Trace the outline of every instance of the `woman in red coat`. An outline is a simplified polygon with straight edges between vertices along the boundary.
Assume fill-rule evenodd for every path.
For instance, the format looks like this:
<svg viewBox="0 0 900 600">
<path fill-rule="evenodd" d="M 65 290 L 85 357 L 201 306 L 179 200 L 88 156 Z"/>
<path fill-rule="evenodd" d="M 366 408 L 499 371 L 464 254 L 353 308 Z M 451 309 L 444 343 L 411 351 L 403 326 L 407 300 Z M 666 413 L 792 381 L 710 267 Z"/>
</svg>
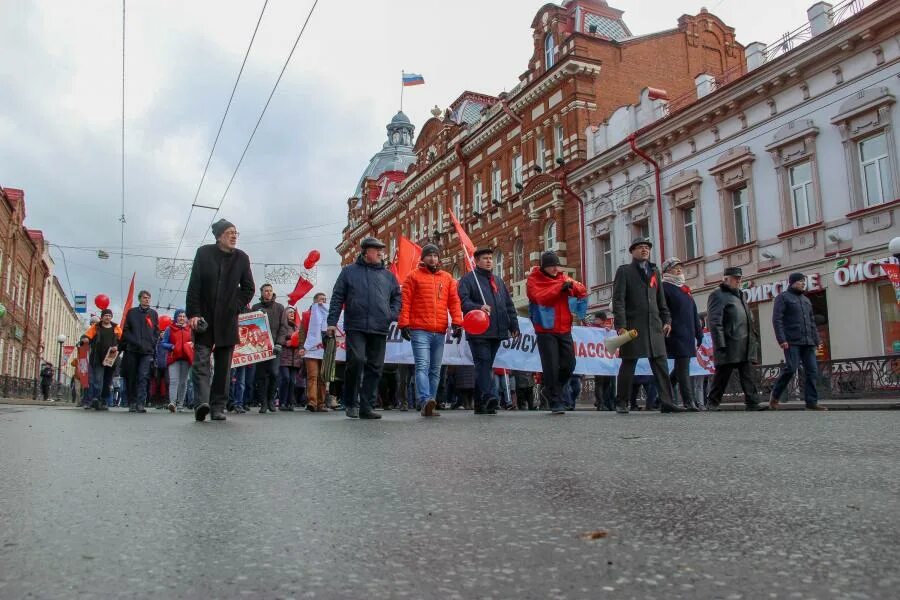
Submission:
<svg viewBox="0 0 900 600">
<path fill-rule="evenodd" d="M 167 357 L 169 380 L 169 402 L 168 409 L 172 412 L 184 410 L 184 402 L 188 380 L 188 375 L 192 364 L 193 354 L 190 344 L 192 344 L 192 331 L 187 325 L 185 310 L 179 309 L 174 312 L 174 320 L 172 324 L 163 334 L 160 344 L 167 352 Z"/>
<path fill-rule="evenodd" d="M 559 257 L 553 252 L 549 251 L 542 254 L 540 267 L 534 267 L 528 277 L 526 285 L 530 316 L 535 329 L 543 373 L 542 395 L 547 399 L 552 414 L 559 415 L 565 414 L 565 403 L 562 396 L 563 389 L 574 371 L 576 363 L 574 343 L 571 333 L 573 321 L 569 298 L 586 299 L 587 291 L 584 285 L 561 273 Z"/>
</svg>

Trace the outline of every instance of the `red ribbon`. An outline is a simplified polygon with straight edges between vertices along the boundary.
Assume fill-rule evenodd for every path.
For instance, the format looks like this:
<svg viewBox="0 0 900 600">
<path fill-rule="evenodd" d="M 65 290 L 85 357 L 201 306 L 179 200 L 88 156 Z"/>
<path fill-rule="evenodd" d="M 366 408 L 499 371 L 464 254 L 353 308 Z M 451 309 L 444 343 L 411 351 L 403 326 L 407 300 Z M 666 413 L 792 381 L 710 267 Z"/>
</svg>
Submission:
<svg viewBox="0 0 900 600">
<path fill-rule="evenodd" d="M 657 285 L 657 278 L 655 273 L 654 273 L 651 278 L 649 284 L 651 288 L 655 288 Z"/>
</svg>

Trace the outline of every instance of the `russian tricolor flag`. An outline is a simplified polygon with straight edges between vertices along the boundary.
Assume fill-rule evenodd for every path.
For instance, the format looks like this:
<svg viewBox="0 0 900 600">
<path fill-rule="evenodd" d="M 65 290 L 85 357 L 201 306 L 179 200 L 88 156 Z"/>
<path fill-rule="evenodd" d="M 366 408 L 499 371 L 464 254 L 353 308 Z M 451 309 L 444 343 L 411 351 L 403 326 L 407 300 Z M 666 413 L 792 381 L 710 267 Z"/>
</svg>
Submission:
<svg viewBox="0 0 900 600">
<path fill-rule="evenodd" d="M 422 85 L 425 84 L 424 78 L 421 74 L 409 73 L 402 73 L 402 84 L 407 87 L 410 86 Z"/>
</svg>

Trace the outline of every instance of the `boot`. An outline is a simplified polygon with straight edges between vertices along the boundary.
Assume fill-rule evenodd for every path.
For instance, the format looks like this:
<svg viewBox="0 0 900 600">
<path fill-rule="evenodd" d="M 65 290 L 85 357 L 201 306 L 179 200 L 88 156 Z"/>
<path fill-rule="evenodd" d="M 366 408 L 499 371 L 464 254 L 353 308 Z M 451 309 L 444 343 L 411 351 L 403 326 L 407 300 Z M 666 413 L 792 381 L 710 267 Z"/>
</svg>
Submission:
<svg viewBox="0 0 900 600">
<path fill-rule="evenodd" d="M 277 412 L 276 411 L 275 401 L 274 398 L 270 398 L 267 402 L 268 406 L 268 410 L 273 413 Z"/>
<path fill-rule="evenodd" d="M 476 398 L 474 401 L 474 414 L 481 415 L 488 414 L 485 409 L 485 404 L 483 398 Z"/>
</svg>

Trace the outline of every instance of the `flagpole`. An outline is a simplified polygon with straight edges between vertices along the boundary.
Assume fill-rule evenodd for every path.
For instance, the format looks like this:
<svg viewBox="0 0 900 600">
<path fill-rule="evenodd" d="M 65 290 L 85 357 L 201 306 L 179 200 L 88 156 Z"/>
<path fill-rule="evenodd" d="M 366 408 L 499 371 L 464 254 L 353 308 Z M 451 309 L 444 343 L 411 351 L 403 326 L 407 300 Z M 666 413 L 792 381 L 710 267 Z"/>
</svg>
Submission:
<svg viewBox="0 0 900 600">
<path fill-rule="evenodd" d="M 403 110 L 404 90 L 405 86 L 403 80 L 403 76 L 405 75 L 405 71 L 401 70 L 401 86 L 400 107 L 400 112 L 404 111 Z"/>
</svg>

